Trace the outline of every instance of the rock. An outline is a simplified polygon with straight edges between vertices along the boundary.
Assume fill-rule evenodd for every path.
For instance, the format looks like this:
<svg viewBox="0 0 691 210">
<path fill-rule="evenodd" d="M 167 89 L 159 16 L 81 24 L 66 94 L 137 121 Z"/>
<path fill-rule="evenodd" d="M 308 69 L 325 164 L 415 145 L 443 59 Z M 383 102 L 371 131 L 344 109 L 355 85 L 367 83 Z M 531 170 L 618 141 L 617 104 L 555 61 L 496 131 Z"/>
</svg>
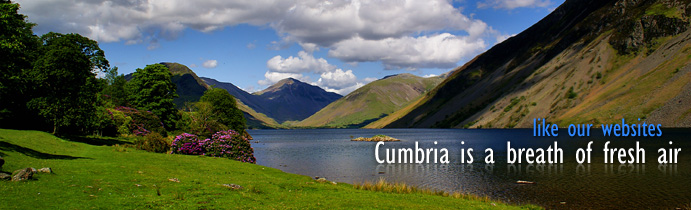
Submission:
<svg viewBox="0 0 691 210">
<path fill-rule="evenodd" d="M 38 170 L 34 168 L 30 168 L 30 169 L 34 174 L 39 172 L 38 171 Z"/>
<path fill-rule="evenodd" d="M 46 168 L 48 167 L 44 168 L 38 169 L 38 172 L 45 173 L 52 173 L 52 169 L 50 168 Z"/>
<path fill-rule="evenodd" d="M 27 168 L 23 169 L 17 170 L 12 174 L 14 174 L 12 177 L 12 181 L 21 181 L 30 179 L 33 177 L 34 173 L 32 169 L 33 168 Z"/>
<path fill-rule="evenodd" d="M 315 180 L 320 183 L 324 183 L 328 181 L 327 179 L 323 178 L 318 178 L 320 179 Z"/>
<path fill-rule="evenodd" d="M 230 189 L 235 190 L 239 190 L 243 189 L 243 187 L 239 185 L 235 184 L 224 184 L 221 186 L 223 186 Z"/>
<path fill-rule="evenodd" d="M 179 179 L 175 178 L 171 178 L 167 180 L 170 180 L 168 181 L 179 183 L 180 182 Z"/>
<path fill-rule="evenodd" d="M 535 182 L 529 181 L 519 180 L 515 183 L 520 184 L 536 184 Z"/>
<path fill-rule="evenodd" d="M 0 180 L 10 180 L 12 178 L 11 174 L 4 173 L 0 172 Z"/>
<path fill-rule="evenodd" d="M 1 156 L 0 158 L 0 168 L 2 168 L 2 166 L 3 166 L 5 162 L 3 158 Z"/>
</svg>

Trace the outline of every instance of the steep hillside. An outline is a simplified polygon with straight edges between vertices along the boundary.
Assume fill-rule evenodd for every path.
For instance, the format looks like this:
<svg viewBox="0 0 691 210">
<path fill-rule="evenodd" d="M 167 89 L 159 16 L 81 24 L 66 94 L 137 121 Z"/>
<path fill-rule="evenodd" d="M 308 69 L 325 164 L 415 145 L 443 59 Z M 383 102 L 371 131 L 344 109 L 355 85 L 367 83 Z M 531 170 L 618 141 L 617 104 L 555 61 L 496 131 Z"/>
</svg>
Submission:
<svg viewBox="0 0 691 210">
<path fill-rule="evenodd" d="M 592 0 L 578 1 L 568 0 L 542 20 L 525 31 L 497 45 L 454 71 L 445 81 L 416 103 L 374 123 L 370 127 L 492 127 L 496 128 L 531 127 L 533 118 L 546 118 L 563 126 L 569 123 L 613 123 L 624 117 L 630 122 L 638 120 L 659 123 L 669 127 L 691 127 L 691 66 L 691 34 L 689 30 L 690 1 L 638 1 Z"/>
<path fill-rule="evenodd" d="M 202 77 L 201 79 L 210 86 L 217 88 L 221 88 L 226 90 L 237 99 L 243 102 L 243 103 L 257 112 L 264 113 L 266 112 L 263 106 L 264 102 L 262 98 L 258 97 L 247 92 L 243 90 L 231 83 L 217 81 L 216 79 Z"/>
<path fill-rule="evenodd" d="M 253 94 L 261 99 L 266 115 L 281 123 L 288 121 L 297 121 L 302 120 L 308 117 L 334 101 L 338 100 L 342 96 L 332 92 L 328 92 L 316 86 L 311 85 L 291 78 L 287 78 L 280 81 L 264 90 Z"/>
<path fill-rule="evenodd" d="M 389 76 L 379 80 L 370 83 L 356 90 L 327 106 L 308 118 L 296 124 L 296 126 L 303 127 L 353 127 L 358 128 L 377 120 L 407 105 L 412 101 L 415 101 L 442 81 L 441 77 L 424 78 L 409 74 L 398 74 L 400 75 Z"/>
</svg>

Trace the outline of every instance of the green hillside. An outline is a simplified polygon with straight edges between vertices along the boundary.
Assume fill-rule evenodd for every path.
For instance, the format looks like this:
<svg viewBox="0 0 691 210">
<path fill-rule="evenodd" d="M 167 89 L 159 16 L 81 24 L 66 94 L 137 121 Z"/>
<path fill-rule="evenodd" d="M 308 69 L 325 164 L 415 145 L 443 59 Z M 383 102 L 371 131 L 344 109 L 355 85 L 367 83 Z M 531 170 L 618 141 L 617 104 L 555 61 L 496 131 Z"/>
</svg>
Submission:
<svg viewBox="0 0 691 210">
<path fill-rule="evenodd" d="M 691 6 L 691 0 L 664 1 L 640 1 L 623 3 L 611 0 L 603 1 L 589 0 L 585 1 L 567 1 L 549 15 L 525 31 L 499 44 L 457 69 L 443 82 L 418 102 L 374 123 L 369 127 L 514 128 L 532 127 L 532 118 L 546 118 L 563 126 L 573 123 L 589 123 L 596 124 L 621 122 L 621 118 L 626 118 L 629 123 L 636 120 L 658 123 L 666 127 L 691 127 L 691 68 Z"/>
<path fill-rule="evenodd" d="M 0 155 L 6 160 L 1 170 L 8 172 L 27 167 L 41 168 L 49 167 L 53 170 L 52 174 L 39 173 L 31 180 L 18 182 L 0 181 L 0 209 L 217 209 L 315 209 L 326 208 L 349 209 L 432 209 L 444 208 L 477 209 L 520 209 L 492 201 L 457 198 L 413 192 L 409 194 L 388 193 L 355 189 L 352 185 L 341 183 L 336 184 L 315 182 L 311 177 L 285 173 L 272 168 L 220 158 L 150 153 L 121 146 L 129 142 L 121 139 L 100 139 L 78 138 L 78 142 L 59 138 L 43 132 L 0 129 Z M 243 189 L 235 190 L 224 187 L 223 183 L 240 185 Z"/>
<path fill-rule="evenodd" d="M 422 78 L 411 74 L 401 74 L 390 76 L 370 83 L 352 92 L 346 96 L 330 104 L 313 115 L 306 119 L 296 124 L 296 126 L 303 127 L 335 127 L 339 128 L 348 127 L 362 127 L 408 105 L 411 101 L 415 101 L 425 93 L 433 88 L 442 81 L 441 77 Z"/>
</svg>

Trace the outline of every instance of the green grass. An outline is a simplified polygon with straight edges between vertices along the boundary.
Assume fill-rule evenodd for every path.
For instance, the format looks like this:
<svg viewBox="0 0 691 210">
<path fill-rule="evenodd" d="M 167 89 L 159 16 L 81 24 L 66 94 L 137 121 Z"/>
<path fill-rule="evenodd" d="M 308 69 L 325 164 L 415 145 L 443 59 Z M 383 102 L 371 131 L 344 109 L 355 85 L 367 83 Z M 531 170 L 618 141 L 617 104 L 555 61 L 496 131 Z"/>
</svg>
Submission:
<svg viewBox="0 0 691 210">
<path fill-rule="evenodd" d="M 417 192 L 408 193 L 380 192 L 356 189 L 353 185 L 341 183 L 334 185 L 329 182 L 318 183 L 309 177 L 281 172 L 276 169 L 219 158 L 151 153 L 120 146 L 106 146 L 124 142 L 117 139 L 94 139 L 82 138 L 79 142 L 62 139 L 43 132 L 0 129 L 0 154 L 6 162 L 1 171 L 11 171 L 27 167 L 41 168 L 48 167 L 53 168 L 54 174 L 38 174 L 34 180 L 19 182 L 0 181 L 0 209 L 19 209 L 30 208 L 53 209 L 208 209 L 278 209 L 331 208 L 352 209 L 356 208 L 395 209 L 405 208 L 424 209 L 456 208 L 475 209 L 517 209 L 521 208 L 483 199 L 477 200 Z M 232 190 L 222 184 L 238 184 L 244 189 Z M 175 177 L 179 182 L 168 181 Z M 90 145 L 89 142 L 104 146 Z M 522 208 L 536 208 L 527 206 Z"/>
<path fill-rule="evenodd" d="M 661 3 L 656 3 L 648 8 L 645 12 L 646 15 L 663 15 L 669 18 L 683 18 L 681 12 L 675 7 L 668 7 L 665 5 Z"/>
</svg>

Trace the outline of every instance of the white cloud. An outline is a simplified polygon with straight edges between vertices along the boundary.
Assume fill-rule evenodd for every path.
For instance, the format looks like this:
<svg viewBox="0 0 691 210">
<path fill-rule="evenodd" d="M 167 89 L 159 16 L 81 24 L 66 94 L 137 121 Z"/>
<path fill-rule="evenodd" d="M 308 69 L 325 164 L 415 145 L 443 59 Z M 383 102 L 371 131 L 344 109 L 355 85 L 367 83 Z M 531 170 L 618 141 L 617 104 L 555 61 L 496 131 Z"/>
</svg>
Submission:
<svg viewBox="0 0 691 210">
<path fill-rule="evenodd" d="M 465 15 L 448 0 L 335 0 L 331 1 L 313 0 L 261 0 L 245 1 L 199 0 L 195 1 L 183 0 L 68 0 L 41 0 L 17 0 L 22 6 L 20 12 L 28 15 L 29 21 L 39 23 L 34 32 L 41 34 L 50 31 L 66 33 L 79 33 L 101 42 L 123 41 L 128 44 L 148 43 L 151 50 L 157 49 L 160 41 L 177 39 L 186 28 L 208 33 L 229 26 L 244 24 L 272 28 L 282 38 L 268 45 L 268 49 L 284 49 L 297 42 L 308 55 L 323 48 L 329 50 L 329 55 L 355 65 L 359 62 L 382 62 L 388 69 L 451 68 L 464 58 L 479 52 L 486 46 L 483 40 L 486 35 L 496 33 L 486 23 Z M 271 66 L 269 71 L 288 73 L 313 71 L 319 74 L 336 69 L 332 67 L 317 66 L 316 70 L 306 70 L 299 65 L 313 65 L 299 55 L 291 58 L 274 57 L 277 66 Z M 510 1 L 488 0 L 492 2 L 515 2 L 507 5 L 524 5 L 526 1 L 540 6 L 549 0 L 518 0 Z M 446 34 L 428 35 L 441 32 L 468 33 L 462 36 Z M 246 46 L 253 49 L 253 42 Z M 373 49 L 368 48 L 369 43 L 373 45 Z"/>
<path fill-rule="evenodd" d="M 336 93 L 344 96 L 361 87 L 365 85 L 365 83 L 358 82 L 351 86 L 339 89 L 335 89 L 326 87 L 322 87 L 323 89 L 327 91 Z"/>
<path fill-rule="evenodd" d="M 259 85 L 266 86 L 274 84 L 279 81 L 283 79 L 290 78 L 296 79 L 304 82 L 308 82 L 309 81 L 309 77 L 305 76 L 302 74 L 298 73 L 294 73 L 276 72 L 267 71 L 264 76 L 266 76 L 264 80 L 257 81 Z"/>
<path fill-rule="evenodd" d="M 217 60 L 207 60 L 203 62 L 202 66 L 205 68 L 216 68 L 218 64 Z"/>
<path fill-rule="evenodd" d="M 201 0 L 197 1 L 179 0 L 134 0 L 122 1 L 100 0 L 73 0 L 69 3 L 59 0 L 48 0 L 38 1 L 20 0 L 21 12 L 28 15 L 30 21 L 38 23 L 36 30 L 39 34 L 51 31 L 67 33 L 74 32 L 82 34 L 101 42 L 125 41 L 129 44 L 151 42 L 149 49 L 157 49 L 159 39 L 175 40 L 185 28 L 207 32 L 239 24 L 247 24 L 272 27 L 284 39 L 271 48 L 283 49 L 286 43 L 299 43 L 308 53 L 323 47 L 327 48 L 336 43 L 356 39 L 369 40 L 400 39 L 424 32 L 448 30 L 449 31 L 466 31 L 472 39 L 476 39 L 489 29 L 485 23 L 479 20 L 474 20 L 464 15 L 447 0 L 383 0 L 371 1 L 345 0 L 327 1 L 315 0 L 295 1 L 273 0 L 236 1 Z"/>
<path fill-rule="evenodd" d="M 317 83 L 319 86 L 323 86 L 331 88 L 336 88 L 340 89 L 352 86 L 357 83 L 357 78 L 352 72 L 352 70 L 343 71 L 342 69 L 336 69 L 335 71 L 322 73 Z"/>
<path fill-rule="evenodd" d="M 419 68 L 451 68 L 456 66 L 459 61 L 464 58 L 475 54 L 485 49 L 486 45 L 483 40 L 479 39 L 473 40 L 468 37 L 457 36 L 447 33 L 428 36 L 394 38 L 390 38 L 379 40 L 365 40 L 361 38 L 356 38 L 336 43 L 329 52 L 329 56 L 337 58 L 347 62 L 357 62 L 380 61 L 384 64 L 387 69 L 399 69 L 403 68 L 413 70 Z"/>
<path fill-rule="evenodd" d="M 500 43 L 506 40 L 511 37 L 515 36 L 517 34 L 510 34 L 508 35 L 498 35 L 496 38 L 496 44 Z"/>
<path fill-rule="evenodd" d="M 552 5 L 552 2 L 549 0 L 485 0 L 487 1 L 477 3 L 478 8 L 486 8 L 491 7 L 495 9 L 506 9 L 511 10 L 517 8 L 524 7 L 528 7 L 532 8 L 539 7 L 546 8 Z"/>
<path fill-rule="evenodd" d="M 310 72 L 319 73 L 331 71 L 337 68 L 333 65 L 329 64 L 326 59 L 320 58 L 314 58 L 313 55 L 308 53 L 304 51 L 299 51 L 297 57 L 290 56 L 284 59 L 284 58 L 280 56 L 276 56 L 267 61 L 267 67 L 270 71 L 275 72 L 293 73 Z"/>
<path fill-rule="evenodd" d="M 198 66 L 195 64 L 190 64 L 189 67 L 191 68 L 195 68 Z"/>
<path fill-rule="evenodd" d="M 267 68 L 269 69 L 265 74 L 265 79 L 258 82 L 261 86 L 271 85 L 285 78 L 292 78 L 307 82 L 320 87 L 328 91 L 340 94 L 346 94 L 358 88 L 371 81 L 372 78 L 367 78 L 364 80 L 359 80 L 352 70 L 345 70 L 338 68 L 334 65 L 328 63 L 328 61 L 322 58 L 316 58 L 311 54 L 301 50 L 296 57 L 291 56 L 287 58 L 276 56 L 267 61 Z M 309 77 L 304 74 L 316 74 L 320 76 L 317 82 L 310 82 Z"/>
<path fill-rule="evenodd" d="M 367 39 L 379 39 L 391 37 L 398 37 L 421 31 L 440 30 L 468 30 L 476 20 L 471 20 L 445 0 L 435 0 L 421 1 L 413 0 L 353 1 L 343 0 L 329 1 L 313 0 L 295 1 L 273 0 L 235 1 L 201 0 L 196 1 L 180 0 L 136 0 L 122 1 L 100 0 L 73 0 L 69 3 L 59 0 L 47 0 L 39 1 L 17 0 L 22 5 L 21 12 L 29 16 L 30 21 L 38 23 L 38 31 L 77 32 L 99 41 L 109 42 L 123 40 L 140 40 L 149 35 L 154 35 L 169 39 L 175 39 L 183 29 L 188 28 L 207 32 L 239 24 L 268 25 L 292 41 L 328 46 L 333 43 L 359 35 Z"/>
<path fill-rule="evenodd" d="M 425 78 L 435 77 L 439 75 L 433 74 L 428 74 L 423 76 Z"/>
</svg>

